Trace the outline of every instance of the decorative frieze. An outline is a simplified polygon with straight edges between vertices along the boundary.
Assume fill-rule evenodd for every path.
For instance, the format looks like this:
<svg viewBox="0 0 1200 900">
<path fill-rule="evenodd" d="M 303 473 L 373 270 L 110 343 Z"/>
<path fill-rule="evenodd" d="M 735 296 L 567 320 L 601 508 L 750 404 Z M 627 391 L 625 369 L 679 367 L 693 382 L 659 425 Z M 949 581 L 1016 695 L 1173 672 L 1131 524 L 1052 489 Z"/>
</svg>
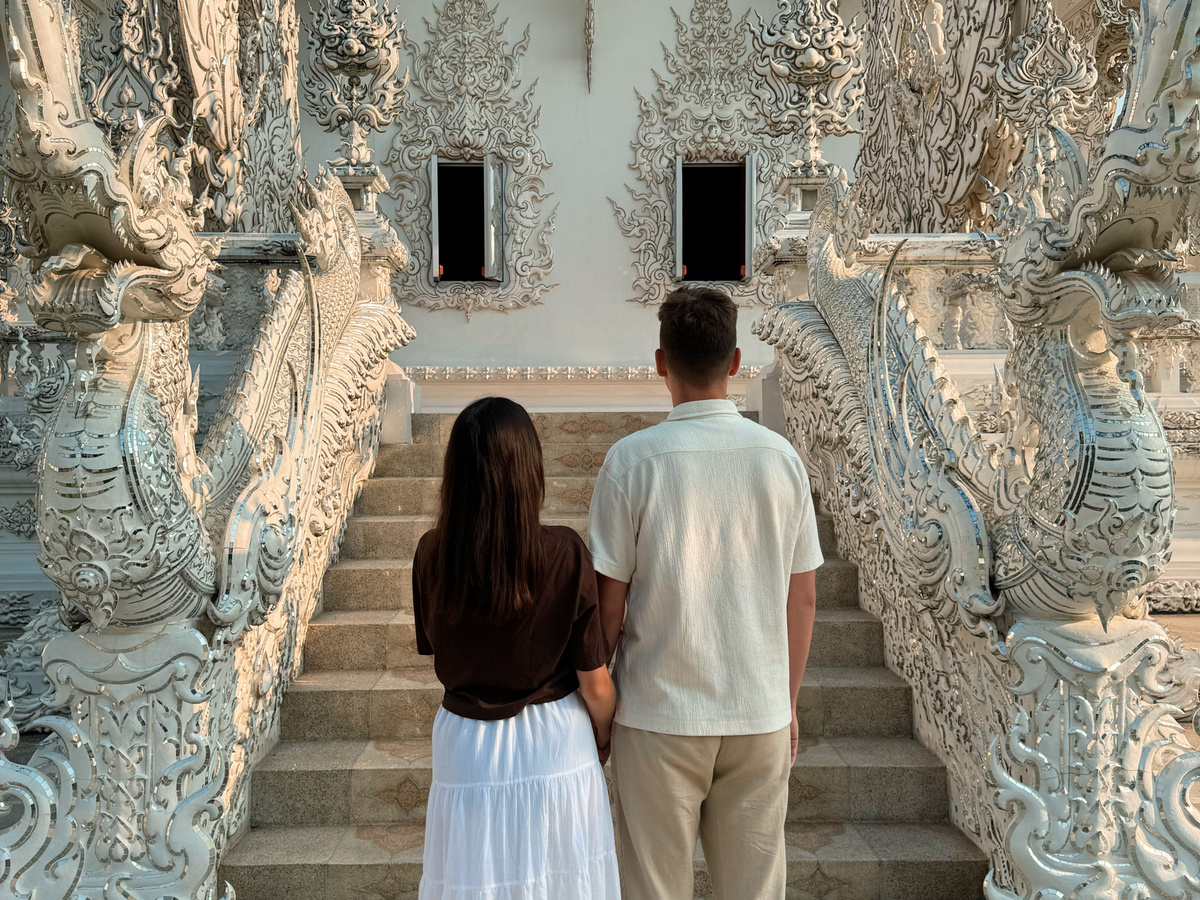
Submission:
<svg viewBox="0 0 1200 900">
<path fill-rule="evenodd" d="M 459 366 L 440 367 L 433 366 L 411 366 L 404 369 L 408 377 L 416 381 L 618 381 L 656 381 L 661 379 L 654 366 L 621 367 L 617 366 L 479 367 Z M 757 377 L 761 366 L 743 366 L 735 377 L 750 379 Z"/>
</svg>

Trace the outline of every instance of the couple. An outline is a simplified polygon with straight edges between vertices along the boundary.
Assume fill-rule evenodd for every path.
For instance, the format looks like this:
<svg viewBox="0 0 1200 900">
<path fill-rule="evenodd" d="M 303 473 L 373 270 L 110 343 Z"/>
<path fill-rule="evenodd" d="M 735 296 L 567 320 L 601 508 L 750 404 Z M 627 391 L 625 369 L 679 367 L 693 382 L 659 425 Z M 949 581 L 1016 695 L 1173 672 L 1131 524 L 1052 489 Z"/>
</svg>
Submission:
<svg viewBox="0 0 1200 900">
<path fill-rule="evenodd" d="M 700 836 L 717 900 L 783 900 L 786 876 L 784 832 L 789 772 L 799 743 L 795 708 L 816 614 L 814 570 L 822 563 L 809 485 L 801 460 L 784 438 L 743 418 L 726 396 L 728 378 L 740 366 L 734 303 L 716 290 L 676 290 L 661 307 L 658 364 L 675 406 L 667 421 L 618 441 L 606 458 L 591 501 L 590 550 L 572 530 L 540 525 L 544 491 L 542 451 L 536 431 L 525 409 L 503 398 L 480 399 L 458 416 L 447 447 L 438 525 L 421 539 L 413 565 L 414 609 L 418 650 L 432 655 L 446 694 L 433 731 L 433 780 L 428 803 L 421 900 L 616 900 L 692 900 L 694 843 Z M 602 764 L 611 754 L 620 873 Z M 614 685 L 606 664 L 615 649 Z"/>
</svg>

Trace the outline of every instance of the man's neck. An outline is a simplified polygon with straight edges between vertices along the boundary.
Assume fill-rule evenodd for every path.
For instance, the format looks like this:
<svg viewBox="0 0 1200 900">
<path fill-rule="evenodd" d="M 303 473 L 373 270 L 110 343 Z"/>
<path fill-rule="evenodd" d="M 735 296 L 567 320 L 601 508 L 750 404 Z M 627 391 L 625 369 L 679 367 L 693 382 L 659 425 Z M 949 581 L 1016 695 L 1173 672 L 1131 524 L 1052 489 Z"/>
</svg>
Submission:
<svg viewBox="0 0 1200 900">
<path fill-rule="evenodd" d="M 728 398 L 728 377 L 719 382 L 701 386 L 677 383 L 669 384 L 673 407 L 686 403 L 707 400 L 724 400 Z"/>
</svg>

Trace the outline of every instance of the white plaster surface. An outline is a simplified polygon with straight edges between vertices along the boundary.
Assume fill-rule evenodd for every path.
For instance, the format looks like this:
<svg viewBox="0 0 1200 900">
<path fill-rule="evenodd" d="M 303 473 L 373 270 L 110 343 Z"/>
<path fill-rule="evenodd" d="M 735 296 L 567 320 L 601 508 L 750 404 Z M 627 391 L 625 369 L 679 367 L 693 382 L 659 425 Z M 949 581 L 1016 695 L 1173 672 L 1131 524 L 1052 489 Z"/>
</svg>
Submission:
<svg viewBox="0 0 1200 900">
<path fill-rule="evenodd" d="M 557 226 L 550 238 L 555 260 L 551 281 L 557 284 L 541 305 L 507 313 L 482 310 L 469 323 L 461 312 L 404 308 L 404 317 L 416 330 L 418 338 L 393 356 L 400 365 L 472 366 L 649 365 L 657 342 L 655 310 L 632 302 L 634 250 L 618 228 L 607 197 L 627 205 L 626 183 L 633 183 L 631 143 L 638 124 L 637 90 L 648 96 L 656 87 L 652 69 L 665 74 L 662 45 L 676 46 L 672 4 L 685 20 L 693 5 L 687 0 L 609 0 L 597 5 L 593 89 L 587 92 L 583 30 L 583 4 L 558 0 L 505 0 L 497 18 L 508 20 L 504 39 L 515 44 L 530 25 L 530 47 L 521 64 L 522 91 L 537 80 L 533 103 L 542 108 L 538 133 L 552 166 L 544 175 L 550 207 L 558 203 Z M 429 0 L 393 0 L 412 40 L 422 44 L 428 35 L 424 20 L 435 15 Z M 772 351 L 749 333 L 762 308 L 742 311 L 738 330 L 748 366 L 771 361 Z M 324 132 L 304 113 L 306 158 L 336 155 L 337 138 Z M 851 168 L 858 146 L 857 135 L 826 140 L 825 155 L 833 162 Z M 750 7 L 769 19 L 778 8 L 774 0 L 756 0 L 752 3 L 732 3 L 735 21 Z M 370 137 L 378 160 L 384 160 L 393 131 Z M 839 3 L 839 12 L 847 23 L 862 9 L 859 1 Z M 380 203 L 390 216 L 390 197 Z M 394 220 L 403 237 L 405 222 Z"/>
</svg>

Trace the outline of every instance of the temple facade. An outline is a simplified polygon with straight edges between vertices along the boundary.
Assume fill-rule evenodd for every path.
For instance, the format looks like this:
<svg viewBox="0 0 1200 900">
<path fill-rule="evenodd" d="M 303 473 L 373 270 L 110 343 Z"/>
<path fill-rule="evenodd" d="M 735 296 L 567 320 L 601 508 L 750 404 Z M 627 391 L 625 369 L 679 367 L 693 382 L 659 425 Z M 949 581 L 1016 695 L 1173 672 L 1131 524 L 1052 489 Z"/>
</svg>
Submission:
<svg viewBox="0 0 1200 900">
<path fill-rule="evenodd" d="M 510 395 L 533 412 L 547 462 L 546 520 L 585 530 L 595 475 L 614 441 L 662 420 L 671 403 L 653 367 L 657 305 L 678 285 L 708 283 L 737 300 L 743 359 L 730 399 L 796 445 L 812 478 L 825 556 L 788 811 L 788 897 L 845 900 L 1200 899 L 1200 476 L 1200 90 L 1192 71 L 1200 43 L 1200 8 L 1166 0 L 681 0 L 9 0 L 0 108 L 0 896 L 50 900 L 328 900 L 417 897 L 438 685 L 413 636 L 410 557 L 436 511 L 442 454 L 456 412 L 482 394 Z M 695 896 L 713 894 L 698 853 Z"/>
</svg>

